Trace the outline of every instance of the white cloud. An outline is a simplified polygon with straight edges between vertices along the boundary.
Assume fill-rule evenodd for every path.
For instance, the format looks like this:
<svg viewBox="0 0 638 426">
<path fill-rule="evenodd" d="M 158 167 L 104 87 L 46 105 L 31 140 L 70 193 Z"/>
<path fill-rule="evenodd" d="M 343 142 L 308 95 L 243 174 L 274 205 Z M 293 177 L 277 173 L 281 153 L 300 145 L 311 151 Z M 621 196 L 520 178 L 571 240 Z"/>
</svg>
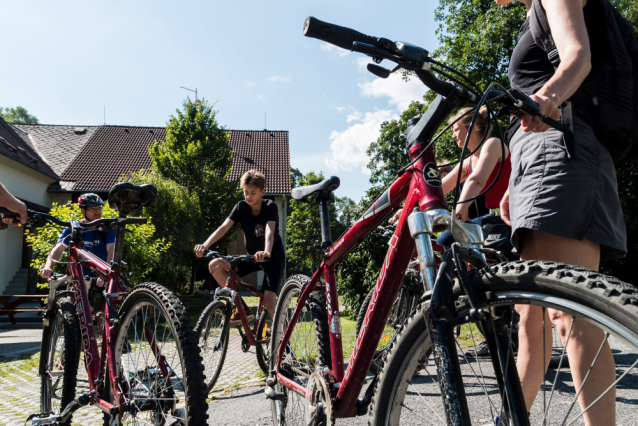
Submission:
<svg viewBox="0 0 638 426">
<path fill-rule="evenodd" d="M 258 94 L 257 97 L 257 99 L 263 102 L 265 100 L 263 95 L 262 94 Z"/>
<path fill-rule="evenodd" d="M 271 82 L 289 82 L 291 81 L 291 77 L 290 76 L 286 77 L 282 76 L 275 76 L 270 79 Z"/>
<path fill-rule="evenodd" d="M 371 81 L 358 84 L 364 96 L 373 97 L 389 97 L 388 103 L 392 106 L 394 106 L 401 112 L 406 110 L 411 102 L 417 100 L 421 100 L 427 89 L 419 80 L 413 77 L 407 82 L 402 79 L 401 73 L 397 72 L 390 75 L 387 79 L 377 78 Z"/>
<path fill-rule="evenodd" d="M 321 48 L 323 51 L 335 54 L 340 57 L 345 57 L 351 54 L 351 52 L 347 50 L 343 49 L 331 44 L 327 43 L 323 42 L 325 43 L 322 43 Z"/>
<path fill-rule="evenodd" d="M 340 169 L 350 171 L 361 167 L 363 174 L 369 174 L 366 167 L 368 160 L 366 153 L 369 144 L 378 138 L 380 131 L 380 126 L 382 122 L 398 118 L 398 114 L 390 110 L 377 110 L 361 114 L 351 121 L 359 121 L 342 132 L 333 131 L 330 136 L 331 144 L 331 157 L 325 161 L 329 169 L 334 172 Z"/>
<path fill-rule="evenodd" d="M 357 58 L 357 65 L 360 70 L 367 70 L 367 67 L 368 63 L 371 63 L 370 58 L 366 56 L 365 57 L 361 57 L 361 56 Z"/>
<path fill-rule="evenodd" d="M 346 121 L 349 123 L 353 121 L 357 121 L 361 120 L 363 116 L 362 113 L 353 108 L 352 107 L 352 112 L 349 114 L 348 115 Z"/>
<path fill-rule="evenodd" d="M 247 82 L 246 85 L 246 87 L 251 88 L 256 86 L 256 83 L 254 82 Z"/>
</svg>

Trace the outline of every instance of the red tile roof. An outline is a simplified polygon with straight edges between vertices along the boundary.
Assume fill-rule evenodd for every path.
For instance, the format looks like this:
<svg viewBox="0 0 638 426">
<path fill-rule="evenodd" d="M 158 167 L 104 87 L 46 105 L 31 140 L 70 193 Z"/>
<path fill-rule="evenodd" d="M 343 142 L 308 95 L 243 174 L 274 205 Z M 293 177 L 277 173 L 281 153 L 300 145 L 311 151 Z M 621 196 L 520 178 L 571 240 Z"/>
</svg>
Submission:
<svg viewBox="0 0 638 426">
<path fill-rule="evenodd" d="M 148 152 L 148 146 L 156 140 L 165 141 L 166 128 L 153 127 L 106 126 L 99 127 L 82 148 L 80 152 L 61 175 L 62 180 L 75 182 L 72 186 L 72 191 L 107 191 L 125 173 L 151 167 L 151 162 Z M 230 179 L 238 179 L 246 170 L 257 169 L 266 175 L 266 192 L 270 194 L 291 193 L 288 131 L 248 131 L 230 130 L 230 146 L 233 151 L 233 168 Z"/>
<path fill-rule="evenodd" d="M 0 154 L 4 155 L 14 160 L 55 180 L 59 180 L 59 178 L 51 168 L 38 154 L 32 147 L 25 133 L 19 133 L 0 117 Z"/>
</svg>

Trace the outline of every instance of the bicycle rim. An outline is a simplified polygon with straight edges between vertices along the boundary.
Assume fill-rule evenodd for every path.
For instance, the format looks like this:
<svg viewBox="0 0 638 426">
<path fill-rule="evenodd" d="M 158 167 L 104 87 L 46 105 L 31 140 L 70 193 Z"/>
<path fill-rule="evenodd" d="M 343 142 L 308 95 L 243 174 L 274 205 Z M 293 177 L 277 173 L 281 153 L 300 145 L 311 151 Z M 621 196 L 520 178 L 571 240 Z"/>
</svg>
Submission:
<svg viewBox="0 0 638 426">
<path fill-rule="evenodd" d="M 194 425 L 205 424 L 206 408 L 203 377 L 199 352 L 191 333 L 185 310 L 174 294 L 158 285 L 145 285 L 141 284 L 125 301 L 121 310 L 121 323 L 115 346 L 115 357 L 116 367 L 119 377 L 119 390 L 123 395 L 124 403 L 127 409 L 118 420 L 117 424 L 154 425 Z"/>
<path fill-rule="evenodd" d="M 210 392 L 213 388 L 218 378 L 222 368 L 226 354 L 228 345 L 229 331 L 228 322 L 229 318 L 227 304 L 222 301 L 214 301 L 206 308 L 198 322 L 195 329 L 195 333 L 198 338 L 198 345 L 200 349 L 203 361 L 204 369 L 204 373 L 207 379 L 207 391 Z"/>
<path fill-rule="evenodd" d="M 638 411 L 638 333 L 636 329 L 638 317 L 634 316 L 633 324 L 625 319 L 633 312 L 627 308 L 621 317 L 612 311 L 623 310 L 621 304 L 595 307 L 587 290 L 580 298 L 572 289 L 561 290 L 553 287 L 550 291 L 539 286 L 523 286 L 507 288 L 502 284 L 500 289 L 492 288 L 490 306 L 532 305 L 546 310 L 553 309 L 573 315 L 573 325 L 585 320 L 603 330 L 592 365 L 596 366 L 609 345 L 615 363 L 616 375 L 611 386 L 602 387 L 599 393 L 611 395 L 616 391 L 616 424 L 634 424 Z M 372 425 L 429 424 L 446 424 L 446 417 L 435 365 L 431 358 L 426 366 L 419 366 L 420 362 L 430 348 L 430 341 L 423 317 L 425 311 L 423 305 L 411 319 L 388 357 L 388 362 L 381 376 L 371 411 Z M 565 361 L 566 354 L 562 342 L 552 347 L 552 330 L 546 336 L 546 357 L 542 355 L 547 366 L 551 355 L 558 355 L 559 361 L 555 367 L 547 370 L 529 415 L 531 425 L 578 425 L 585 424 L 584 413 L 591 410 L 597 402 L 580 405 L 581 387 L 576 390 L 572 375 Z M 471 356 L 470 346 L 476 348 L 483 336 L 467 324 L 456 344 L 457 359 L 460 363 L 472 425 L 494 425 L 498 415 L 502 425 L 511 425 L 504 401 L 508 398 L 498 386 L 491 360 Z M 573 336 L 572 326 L 563 338 L 568 347 Z M 515 328 L 515 314 L 509 319 L 510 329 Z M 582 388 L 589 386 L 585 375 Z M 609 419 L 604 423 L 612 424 L 614 419 Z M 597 279 L 604 281 L 598 273 Z"/>
<path fill-rule="evenodd" d="M 325 301 L 314 291 L 309 297 L 294 328 L 287 346 L 279 369 L 280 373 L 306 389 L 310 376 L 318 365 L 327 365 L 329 361 L 325 351 L 331 350 L 325 344 L 327 338 L 327 319 L 325 315 Z M 273 355 L 271 359 L 272 368 L 279 350 L 280 343 L 296 307 L 303 288 L 304 282 L 299 282 L 289 279 L 288 283 L 283 288 L 279 298 L 273 326 L 271 347 Z M 286 398 L 282 401 L 272 401 L 272 407 L 273 421 L 275 425 L 307 426 L 308 422 L 305 398 L 278 383 L 275 387 L 276 392 L 283 392 Z"/>
</svg>

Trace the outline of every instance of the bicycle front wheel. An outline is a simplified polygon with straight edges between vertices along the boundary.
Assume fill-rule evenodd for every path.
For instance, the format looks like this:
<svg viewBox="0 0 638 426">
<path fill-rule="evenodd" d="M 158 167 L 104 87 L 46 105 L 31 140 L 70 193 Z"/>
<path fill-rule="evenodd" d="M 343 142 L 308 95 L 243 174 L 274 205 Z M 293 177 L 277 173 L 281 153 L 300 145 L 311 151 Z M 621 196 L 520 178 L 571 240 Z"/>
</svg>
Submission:
<svg viewBox="0 0 638 426">
<path fill-rule="evenodd" d="M 212 390 L 220 374 L 228 348 L 229 332 L 230 310 L 227 302 L 220 300 L 216 300 L 208 305 L 201 315 L 195 328 L 195 334 L 197 338 L 203 361 L 207 393 Z"/>
<path fill-rule="evenodd" d="M 612 354 L 616 371 L 609 384 L 592 388 L 595 384 L 588 382 L 589 374 L 580 375 L 583 385 L 575 388 L 573 377 L 566 368 L 540 370 L 543 382 L 532 407 L 529 419 L 532 425 L 557 424 L 585 424 L 584 415 L 601 402 L 597 399 L 583 406 L 579 398 L 588 385 L 603 399 L 615 396 L 615 416 L 617 424 L 633 424 L 638 413 L 638 372 L 638 291 L 635 287 L 599 273 L 568 265 L 545 262 L 530 261 L 499 264 L 485 271 L 475 271 L 470 276 L 483 308 L 522 305 L 537 306 L 544 310 L 551 309 L 571 315 L 571 328 L 563 338 L 569 347 L 570 339 L 577 340 L 572 333 L 575 324 L 586 322 L 602 329 L 600 342 L 596 342 L 591 370 L 602 364 L 605 350 Z M 369 412 L 371 425 L 446 424 L 446 413 L 435 366 L 432 361 L 423 368 L 418 364 L 431 347 L 429 334 L 424 320 L 428 304 L 423 304 L 410 318 L 389 352 L 385 366 L 380 375 Z M 474 324 L 470 323 L 463 326 L 456 343 L 458 356 L 448 361 L 460 363 L 472 425 L 496 424 L 494 418 L 499 417 L 500 425 L 512 424 L 504 402 L 506 398 L 499 387 L 492 363 L 468 357 L 466 349 L 477 344 L 481 336 Z M 547 356 L 540 355 L 548 365 L 552 347 L 552 327 L 547 323 Z M 613 411 L 605 423 L 614 424 Z M 462 306 L 458 315 L 464 315 Z M 511 325 L 515 323 L 512 313 Z M 448 398 L 447 403 L 455 403 Z"/>
<path fill-rule="evenodd" d="M 331 366 L 330 344 L 328 332 L 328 326 L 325 294 L 315 291 L 310 294 L 294 327 L 279 367 L 279 373 L 303 387 L 307 387 L 310 376 L 318 366 Z M 277 304 L 272 328 L 270 370 L 275 368 L 280 345 L 292 316 L 296 309 L 302 292 L 310 280 L 307 276 L 296 275 L 289 278 L 282 289 Z M 306 426 L 310 420 L 307 416 L 305 398 L 280 384 L 275 384 L 275 391 L 284 393 L 286 397 L 282 401 L 271 400 L 271 406 L 274 426 Z"/>
<path fill-rule="evenodd" d="M 115 343 L 115 361 L 118 378 L 117 391 L 121 392 L 125 409 L 124 414 L 111 419 L 117 425 L 205 425 L 207 417 L 206 394 L 201 356 L 186 310 L 174 293 L 159 284 L 145 283 L 136 286 L 123 302 L 119 312 L 120 324 Z M 109 395 L 112 403 L 114 399 L 111 391 Z"/>
<path fill-rule="evenodd" d="M 61 298 L 56 301 L 54 317 L 50 321 L 50 327 L 43 332 L 43 339 L 49 339 L 45 346 L 49 350 L 42 353 L 40 362 L 45 364 L 44 373 L 41 377 L 41 413 L 53 412 L 56 416 L 60 414 L 69 403 L 74 400 L 77 376 L 81 348 L 79 325 L 75 307 L 69 299 Z M 67 422 L 62 425 L 71 425 L 71 417 Z"/>
<path fill-rule="evenodd" d="M 270 371 L 268 371 L 270 359 L 270 341 L 272 333 L 272 320 L 267 311 L 264 308 L 258 320 L 256 338 L 256 352 L 258 363 L 262 371 L 266 374 Z"/>
</svg>

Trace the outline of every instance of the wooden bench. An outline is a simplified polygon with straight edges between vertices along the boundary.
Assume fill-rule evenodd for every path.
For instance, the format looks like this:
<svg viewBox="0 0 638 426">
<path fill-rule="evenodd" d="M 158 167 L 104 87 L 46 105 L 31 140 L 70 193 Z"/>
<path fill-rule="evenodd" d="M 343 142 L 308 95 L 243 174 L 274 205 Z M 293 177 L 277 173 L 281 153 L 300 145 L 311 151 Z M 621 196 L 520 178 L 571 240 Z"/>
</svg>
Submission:
<svg viewBox="0 0 638 426">
<path fill-rule="evenodd" d="M 3 304 L 0 308 L 0 315 L 8 315 L 12 324 L 16 324 L 15 314 L 25 312 L 37 312 L 44 311 L 44 305 L 45 307 L 44 299 L 49 296 L 45 293 L 40 295 L 0 295 L 0 304 Z M 19 308 L 19 306 L 28 301 L 39 301 L 40 305 L 40 308 Z"/>
</svg>

